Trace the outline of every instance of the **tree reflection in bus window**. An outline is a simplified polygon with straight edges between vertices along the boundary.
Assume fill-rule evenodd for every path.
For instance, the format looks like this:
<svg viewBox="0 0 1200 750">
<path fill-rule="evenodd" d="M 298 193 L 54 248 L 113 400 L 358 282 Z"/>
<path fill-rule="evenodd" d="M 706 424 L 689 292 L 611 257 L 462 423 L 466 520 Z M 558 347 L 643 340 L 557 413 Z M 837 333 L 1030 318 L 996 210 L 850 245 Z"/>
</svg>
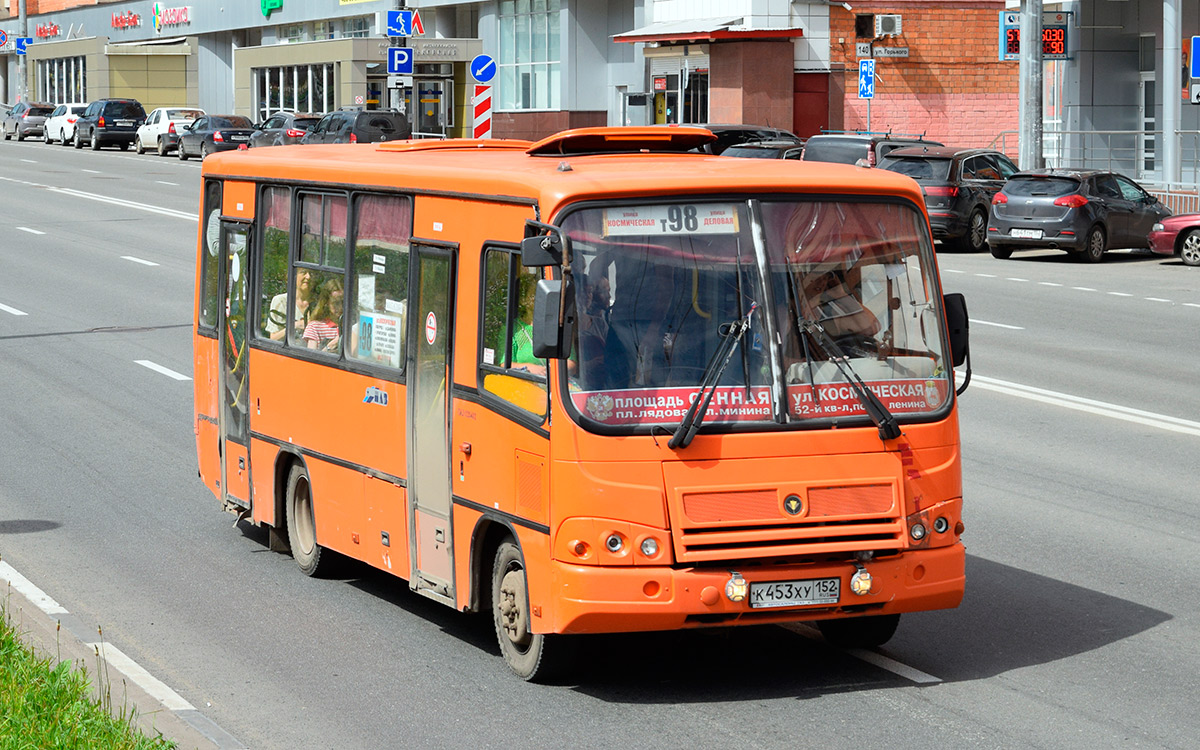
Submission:
<svg viewBox="0 0 1200 750">
<path fill-rule="evenodd" d="M 407 197 L 368 195 L 358 197 L 355 202 L 355 223 L 350 311 L 347 357 L 400 369 L 404 362 L 404 338 L 408 300 L 409 244 L 411 233 L 411 205 Z"/>
<path fill-rule="evenodd" d="M 202 294 L 199 315 L 199 325 L 203 327 L 215 327 L 220 294 L 218 277 L 219 259 L 220 218 L 222 194 L 222 183 L 214 180 L 206 183 L 204 196 L 203 255 L 201 263 Z"/>
<path fill-rule="evenodd" d="M 532 356 L 532 329 L 533 299 L 540 270 L 520 266 L 519 251 L 494 248 L 486 250 L 484 264 L 482 354 L 480 366 L 484 390 L 495 395 L 532 414 L 544 418 L 547 408 L 547 389 L 546 360 Z"/>
<path fill-rule="evenodd" d="M 288 319 L 288 270 L 291 218 L 291 205 L 290 190 L 280 187 L 268 187 L 263 192 L 261 201 L 262 243 L 259 301 L 259 317 L 258 334 L 282 342 L 287 331 Z M 311 303 L 311 279 L 302 279 L 302 283 L 293 291 L 292 326 L 302 331 L 306 324 Z"/>
</svg>

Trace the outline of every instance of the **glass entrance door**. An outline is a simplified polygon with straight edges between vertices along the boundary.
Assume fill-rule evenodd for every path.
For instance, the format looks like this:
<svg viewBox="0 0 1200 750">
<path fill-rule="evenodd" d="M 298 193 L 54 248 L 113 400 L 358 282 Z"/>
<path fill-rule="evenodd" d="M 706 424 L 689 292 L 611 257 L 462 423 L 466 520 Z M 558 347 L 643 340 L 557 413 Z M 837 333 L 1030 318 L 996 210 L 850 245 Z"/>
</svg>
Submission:
<svg viewBox="0 0 1200 750">
<path fill-rule="evenodd" d="M 452 81 L 441 79 L 417 78 L 414 83 L 415 104 L 409 115 L 416 133 L 443 136 L 447 134 L 448 127 L 452 126 L 450 93 L 452 89 Z"/>
</svg>

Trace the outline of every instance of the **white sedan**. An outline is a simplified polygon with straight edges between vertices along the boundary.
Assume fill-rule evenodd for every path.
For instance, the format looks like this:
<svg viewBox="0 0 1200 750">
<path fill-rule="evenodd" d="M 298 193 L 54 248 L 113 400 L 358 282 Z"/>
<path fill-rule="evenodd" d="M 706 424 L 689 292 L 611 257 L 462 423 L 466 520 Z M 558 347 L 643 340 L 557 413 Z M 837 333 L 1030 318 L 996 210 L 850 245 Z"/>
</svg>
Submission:
<svg viewBox="0 0 1200 750">
<path fill-rule="evenodd" d="M 47 144 L 57 141 L 64 145 L 69 145 L 74 136 L 75 122 L 87 107 L 87 103 L 69 103 L 58 105 L 47 118 L 44 124 L 43 141 Z"/>
<path fill-rule="evenodd" d="M 206 113 L 200 108 L 159 108 L 152 111 L 144 123 L 138 128 L 134 144 L 135 151 L 139 154 L 152 149 L 156 150 L 160 156 L 164 156 L 170 151 L 178 147 L 179 134 L 184 128 Z"/>
</svg>

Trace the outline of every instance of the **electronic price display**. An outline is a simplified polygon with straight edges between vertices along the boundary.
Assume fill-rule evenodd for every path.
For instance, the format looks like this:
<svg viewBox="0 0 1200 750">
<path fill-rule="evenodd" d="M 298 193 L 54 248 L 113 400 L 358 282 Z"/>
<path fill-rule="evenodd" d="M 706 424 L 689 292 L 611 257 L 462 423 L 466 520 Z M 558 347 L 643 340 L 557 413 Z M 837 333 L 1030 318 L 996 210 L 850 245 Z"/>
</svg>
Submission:
<svg viewBox="0 0 1200 750">
<path fill-rule="evenodd" d="M 1043 60 L 1068 60 L 1069 42 L 1068 13 L 1054 12 L 1044 14 L 1042 36 Z M 999 37 L 999 59 L 1011 61 L 1019 59 L 1020 47 L 1020 12 L 1000 12 Z"/>
</svg>

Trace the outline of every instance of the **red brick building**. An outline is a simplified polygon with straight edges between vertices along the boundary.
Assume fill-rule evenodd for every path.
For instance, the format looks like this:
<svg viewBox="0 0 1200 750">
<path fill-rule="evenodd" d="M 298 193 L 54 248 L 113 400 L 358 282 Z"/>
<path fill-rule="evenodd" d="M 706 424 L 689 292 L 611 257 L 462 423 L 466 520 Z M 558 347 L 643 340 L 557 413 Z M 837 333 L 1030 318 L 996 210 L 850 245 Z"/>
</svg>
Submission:
<svg viewBox="0 0 1200 750">
<path fill-rule="evenodd" d="M 830 5 L 830 60 L 833 73 L 829 129 L 892 131 L 899 133 L 925 133 L 927 137 L 953 145 L 986 146 L 1001 132 L 1018 130 L 1018 63 L 1000 61 L 998 47 L 999 12 L 1005 9 L 1003 1 L 921 0 L 888 0 L 884 2 L 855 2 L 852 13 L 837 5 Z M 871 100 L 869 129 L 867 100 L 857 98 L 858 60 L 855 43 L 873 43 L 877 74 L 875 98 Z M 901 15 L 901 34 L 876 37 L 874 25 L 861 17 L 887 14 Z M 885 56 L 888 50 L 901 53 L 906 47 L 908 56 Z"/>
</svg>

